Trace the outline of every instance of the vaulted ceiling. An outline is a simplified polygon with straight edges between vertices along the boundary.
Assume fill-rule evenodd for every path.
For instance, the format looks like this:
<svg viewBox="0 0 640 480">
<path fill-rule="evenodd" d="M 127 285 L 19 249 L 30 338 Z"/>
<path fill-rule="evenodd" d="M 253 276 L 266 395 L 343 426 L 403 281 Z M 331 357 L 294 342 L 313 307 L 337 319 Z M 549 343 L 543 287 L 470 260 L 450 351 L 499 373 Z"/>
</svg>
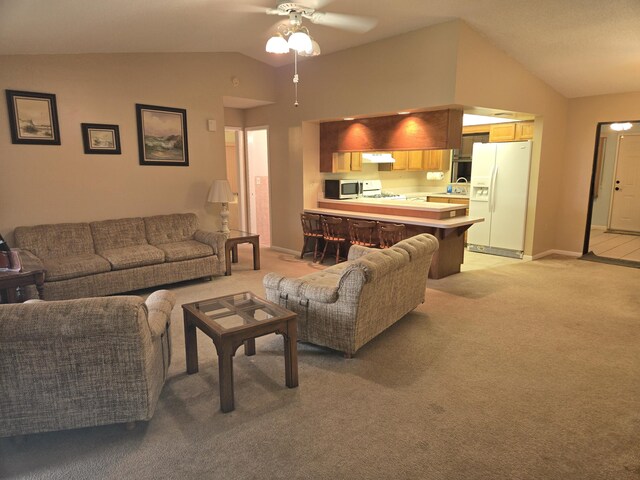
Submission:
<svg viewBox="0 0 640 480">
<path fill-rule="evenodd" d="M 530 71 L 567 97 L 574 97 L 640 91 L 640 2 L 636 0 L 541 0 L 529 1 L 517 0 L 299 0 L 303 4 L 331 12 L 371 16 L 378 19 L 377 25 L 367 33 L 356 33 L 304 22 L 326 54 L 458 18 L 463 20 L 521 63 Z M 275 66 L 292 61 L 292 55 L 276 56 L 264 52 L 265 42 L 285 18 L 265 15 L 266 8 L 275 6 L 276 0 L 116 0 L 98 1 L 76 0 L 0 0 L 0 54 L 44 54 L 154 52 L 238 52 Z"/>
</svg>

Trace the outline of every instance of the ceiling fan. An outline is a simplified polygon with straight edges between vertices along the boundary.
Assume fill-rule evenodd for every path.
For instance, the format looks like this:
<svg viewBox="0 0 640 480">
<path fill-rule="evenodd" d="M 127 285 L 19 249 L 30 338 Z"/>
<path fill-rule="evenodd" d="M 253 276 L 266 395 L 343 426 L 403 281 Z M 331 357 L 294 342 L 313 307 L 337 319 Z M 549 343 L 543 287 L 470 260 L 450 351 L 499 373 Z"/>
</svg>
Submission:
<svg viewBox="0 0 640 480">
<path fill-rule="evenodd" d="M 297 56 L 316 56 L 321 53 L 320 46 L 311 36 L 310 32 L 303 24 L 303 19 L 307 19 L 312 23 L 341 29 L 359 33 L 367 32 L 376 26 L 379 21 L 375 18 L 371 17 L 319 11 L 315 8 L 300 3 L 278 0 L 275 8 L 260 9 L 269 15 L 288 16 L 288 22 L 279 24 L 276 33 L 268 40 L 265 48 L 268 53 L 283 54 L 293 51 L 295 67 L 293 81 L 295 88 L 295 106 L 298 106 L 297 91 L 299 78 L 297 71 Z M 305 0 L 317 6 L 322 6 L 331 2 L 324 0 Z M 258 10 L 252 7 L 253 12 Z"/>
</svg>

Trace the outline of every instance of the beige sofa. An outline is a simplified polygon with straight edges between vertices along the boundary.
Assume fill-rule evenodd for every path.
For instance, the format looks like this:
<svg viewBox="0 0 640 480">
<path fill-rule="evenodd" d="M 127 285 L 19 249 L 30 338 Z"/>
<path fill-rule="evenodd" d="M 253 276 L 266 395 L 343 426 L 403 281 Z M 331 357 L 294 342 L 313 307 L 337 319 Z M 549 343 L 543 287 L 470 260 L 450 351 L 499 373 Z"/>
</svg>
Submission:
<svg viewBox="0 0 640 480">
<path fill-rule="evenodd" d="M 206 232 L 198 229 L 198 220 L 195 214 L 189 213 L 98 221 L 89 223 L 70 223 L 17 227 L 14 233 L 16 243 L 20 250 L 25 264 L 38 266 L 45 269 L 44 299 L 55 300 L 99 296 L 121 293 L 187 280 L 222 275 L 225 270 L 224 244 L 227 236 L 220 232 Z"/>
<path fill-rule="evenodd" d="M 275 273 L 268 273 L 263 280 L 268 299 L 298 313 L 298 340 L 329 347 L 343 352 L 349 357 L 368 342 L 425 300 L 426 281 L 434 252 L 438 249 L 438 241 L 433 235 L 421 234 L 400 242 L 388 249 L 382 250 L 372 249 L 355 245 L 350 248 L 347 261 L 299 278 L 288 278 Z"/>
<path fill-rule="evenodd" d="M 0 305 L 0 425 L 0 436 L 7 436 L 150 419 L 154 412 L 170 361 L 169 324 L 176 296 L 165 290 L 153 293 L 147 300 L 132 296 L 92 298 L 58 301 L 33 301 L 22 304 Z"/>
</svg>

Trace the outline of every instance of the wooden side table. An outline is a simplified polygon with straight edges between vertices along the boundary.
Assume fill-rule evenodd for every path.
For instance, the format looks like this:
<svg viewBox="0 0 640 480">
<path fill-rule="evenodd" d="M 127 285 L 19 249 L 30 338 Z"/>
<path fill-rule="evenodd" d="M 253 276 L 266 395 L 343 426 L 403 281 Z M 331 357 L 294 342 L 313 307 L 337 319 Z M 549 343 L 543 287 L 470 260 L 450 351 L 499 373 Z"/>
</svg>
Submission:
<svg viewBox="0 0 640 480">
<path fill-rule="evenodd" d="M 260 235 L 236 230 L 231 230 L 225 244 L 225 263 L 226 267 L 225 276 L 231 276 L 231 263 L 238 263 L 238 252 L 237 245 L 244 243 L 250 243 L 253 247 L 253 256 L 254 270 L 260 270 L 260 264 L 259 237 Z"/>
<path fill-rule="evenodd" d="M 17 289 L 30 285 L 35 285 L 40 299 L 44 299 L 44 270 L 33 270 L 29 271 L 19 272 L 6 271 L 0 272 L 0 303 L 18 303 L 20 299 L 17 293 Z"/>
</svg>

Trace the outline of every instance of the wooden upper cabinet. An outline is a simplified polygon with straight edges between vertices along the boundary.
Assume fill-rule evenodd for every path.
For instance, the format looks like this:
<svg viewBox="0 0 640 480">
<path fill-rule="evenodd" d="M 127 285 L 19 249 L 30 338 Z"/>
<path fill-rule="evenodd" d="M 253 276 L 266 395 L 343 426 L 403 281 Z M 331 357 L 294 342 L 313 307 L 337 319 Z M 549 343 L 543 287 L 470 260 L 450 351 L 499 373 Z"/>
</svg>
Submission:
<svg viewBox="0 0 640 480">
<path fill-rule="evenodd" d="M 351 153 L 334 153 L 333 156 L 332 173 L 343 173 L 351 171 Z"/>
<path fill-rule="evenodd" d="M 351 165 L 350 167 L 351 171 L 361 171 L 362 169 L 362 153 L 360 152 L 351 152 Z"/>
<path fill-rule="evenodd" d="M 528 140 L 533 139 L 534 131 L 534 122 L 521 122 L 516 124 L 516 140 Z"/>
<path fill-rule="evenodd" d="M 450 158 L 450 150 L 433 150 L 431 151 L 425 151 L 424 170 L 431 171 L 445 171 L 449 169 L 448 163 Z"/>
<path fill-rule="evenodd" d="M 408 163 L 408 151 L 392 151 L 392 155 L 395 160 L 395 162 L 391 164 L 391 170 L 406 170 Z"/>
<path fill-rule="evenodd" d="M 516 124 L 514 123 L 504 123 L 500 124 L 494 124 L 490 125 L 489 138 L 489 142 L 502 142 L 513 141 L 515 140 Z"/>
<path fill-rule="evenodd" d="M 407 170 L 425 170 L 424 163 L 424 157 L 428 152 L 426 151 L 419 150 L 415 151 L 411 151 L 407 152 Z"/>
</svg>

